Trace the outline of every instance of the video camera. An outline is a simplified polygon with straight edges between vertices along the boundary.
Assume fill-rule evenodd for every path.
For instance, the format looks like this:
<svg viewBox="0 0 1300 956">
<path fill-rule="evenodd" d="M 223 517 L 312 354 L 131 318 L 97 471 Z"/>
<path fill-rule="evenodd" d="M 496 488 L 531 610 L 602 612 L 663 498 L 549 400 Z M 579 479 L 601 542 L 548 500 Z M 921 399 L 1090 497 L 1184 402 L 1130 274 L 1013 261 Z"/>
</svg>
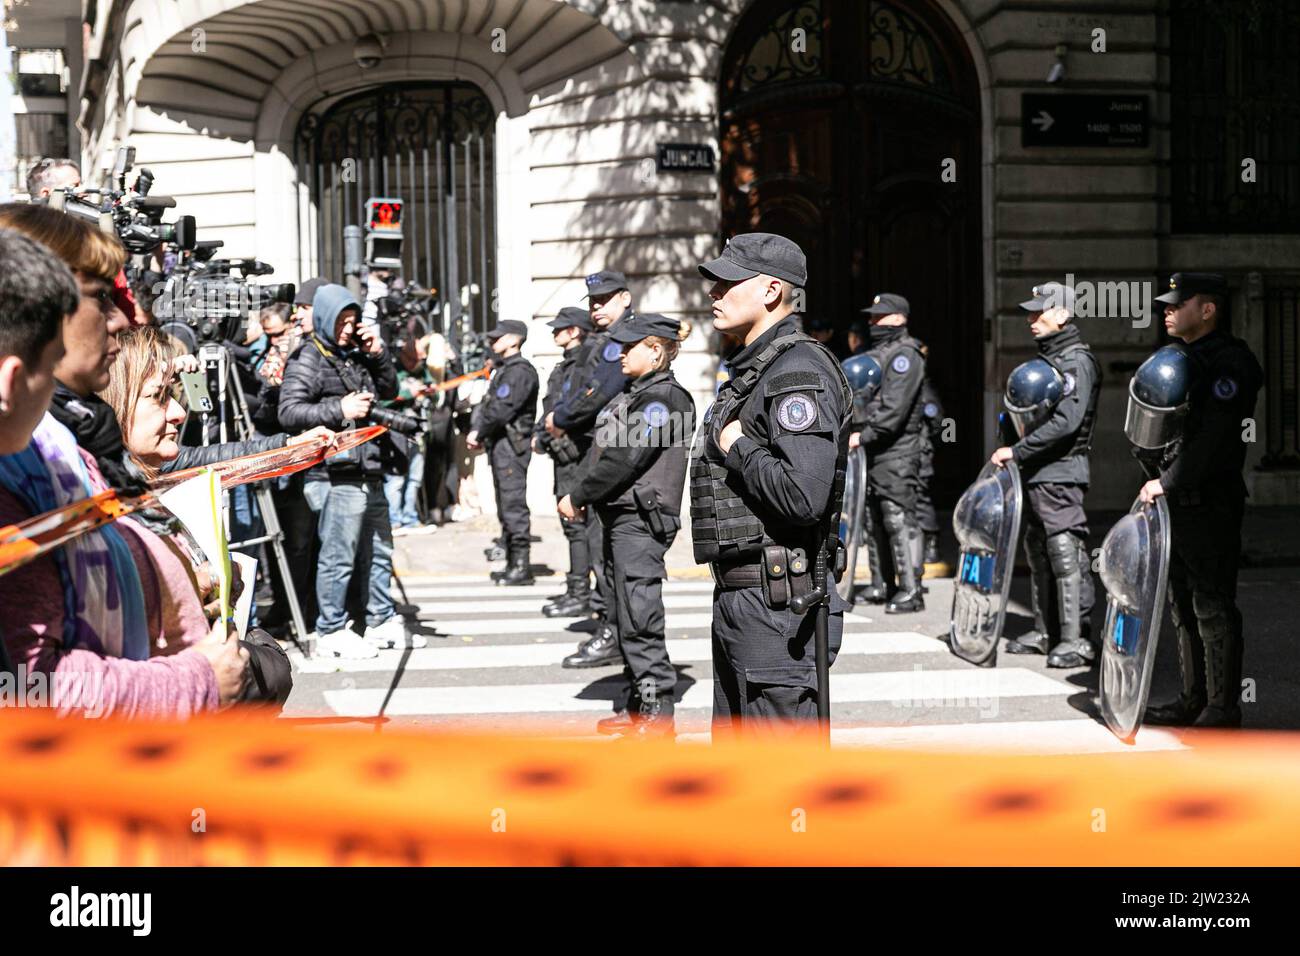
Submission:
<svg viewBox="0 0 1300 956">
<path fill-rule="evenodd" d="M 405 348 L 411 338 L 419 338 L 433 331 L 433 318 L 436 308 L 436 290 L 427 290 L 415 283 L 404 284 L 398 278 L 390 286 L 387 295 L 375 300 L 376 318 L 381 328 L 384 339 L 390 350 L 396 353 Z"/>
<path fill-rule="evenodd" d="M 171 223 L 162 222 L 163 211 L 176 207 L 175 199 L 169 196 L 148 196 L 155 178 L 149 169 L 142 168 L 131 191 L 126 187 L 126 176 L 133 168 L 135 151 L 133 147 L 121 147 L 118 151 L 112 177 L 115 188 L 80 187 L 52 192 L 47 201 L 50 207 L 92 222 L 104 231 L 114 233 L 130 254 L 143 254 L 151 252 L 161 244 L 170 244 L 182 250 L 192 250 L 195 245 L 195 220 L 193 216 L 184 216 Z"/>
<path fill-rule="evenodd" d="M 181 333 L 181 338 L 193 338 L 197 344 L 227 341 L 242 341 L 248 315 L 276 302 L 291 303 L 296 290 L 292 282 L 273 285 L 252 285 L 251 277 L 271 274 L 274 270 L 270 264 L 250 258 L 230 259 L 213 257 L 223 243 L 219 239 L 196 243 L 191 256 L 168 275 L 161 294 L 154 302 L 154 313 L 162 326 L 185 326 L 190 334 Z"/>
</svg>

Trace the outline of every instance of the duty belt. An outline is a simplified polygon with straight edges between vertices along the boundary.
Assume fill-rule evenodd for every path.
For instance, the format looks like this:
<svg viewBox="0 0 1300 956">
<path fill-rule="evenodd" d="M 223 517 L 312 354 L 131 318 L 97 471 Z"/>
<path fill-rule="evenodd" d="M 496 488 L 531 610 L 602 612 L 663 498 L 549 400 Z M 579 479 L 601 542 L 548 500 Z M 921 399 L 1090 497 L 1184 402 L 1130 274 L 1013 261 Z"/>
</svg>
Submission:
<svg viewBox="0 0 1300 956">
<path fill-rule="evenodd" d="M 804 549 L 788 549 L 779 545 L 772 545 L 764 548 L 761 555 L 751 558 L 711 562 L 709 567 L 717 588 L 728 590 L 761 587 L 768 607 L 783 610 L 793 598 L 800 597 L 813 589 L 811 562 Z"/>
</svg>

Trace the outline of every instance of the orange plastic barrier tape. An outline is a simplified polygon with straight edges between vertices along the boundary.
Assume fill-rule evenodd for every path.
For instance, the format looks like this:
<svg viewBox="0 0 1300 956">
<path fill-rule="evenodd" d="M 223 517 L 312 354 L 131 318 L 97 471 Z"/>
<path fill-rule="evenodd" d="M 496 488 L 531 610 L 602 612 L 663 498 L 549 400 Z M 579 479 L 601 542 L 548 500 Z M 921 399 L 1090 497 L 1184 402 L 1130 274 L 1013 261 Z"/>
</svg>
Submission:
<svg viewBox="0 0 1300 956">
<path fill-rule="evenodd" d="M 161 475 L 150 484 L 154 491 L 165 490 L 194 477 L 204 470 L 215 470 L 225 489 L 254 481 L 269 479 L 311 468 L 330 457 L 373 439 L 387 431 L 385 426 L 373 425 L 338 432 L 333 439 L 318 438 L 301 444 L 256 453 L 212 464 Z"/>
<path fill-rule="evenodd" d="M 1081 865 L 1294 865 L 1300 861 L 1300 830 L 1293 821 L 1300 784 L 1300 744 L 1294 734 L 1199 734 L 1197 748 L 1181 752 L 1049 758 L 829 750 L 811 743 L 746 741 L 715 745 L 606 743 L 310 727 L 247 717 L 214 717 L 176 725 L 57 718 L 36 710 L 6 709 L 0 713 L 0 858 L 6 864 L 304 864 Z"/>
<path fill-rule="evenodd" d="M 158 502 L 153 493 L 131 498 L 119 498 L 115 491 L 110 490 L 0 529 L 0 576 L 84 534 L 140 509 L 156 506 Z M 388 430 L 385 426 L 376 425 L 340 432 L 334 440 L 318 439 L 295 446 L 261 452 L 162 476 L 151 484 L 152 491 L 162 491 L 209 469 L 217 472 L 225 488 L 277 477 L 310 468 L 327 458 L 371 440 Z"/>
<path fill-rule="evenodd" d="M 489 375 L 491 370 L 489 366 L 485 366 L 476 371 L 460 375 L 425 389 L 425 393 L 435 393 L 454 389 L 467 382 Z"/>
</svg>

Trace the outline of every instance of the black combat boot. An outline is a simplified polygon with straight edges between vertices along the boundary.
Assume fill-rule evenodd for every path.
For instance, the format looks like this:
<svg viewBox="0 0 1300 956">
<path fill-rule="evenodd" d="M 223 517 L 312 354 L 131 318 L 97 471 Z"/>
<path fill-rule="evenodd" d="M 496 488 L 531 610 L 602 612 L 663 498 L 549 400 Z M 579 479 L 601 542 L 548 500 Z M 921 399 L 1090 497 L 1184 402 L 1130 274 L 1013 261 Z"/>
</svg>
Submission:
<svg viewBox="0 0 1300 956">
<path fill-rule="evenodd" d="M 508 547 L 502 556 L 506 562 L 506 566 L 502 569 L 490 571 L 489 576 L 492 581 L 499 585 L 508 574 L 514 557 L 514 547 Z"/>
<path fill-rule="evenodd" d="M 596 727 L 598 733 L 609 735 L 619 735 L 627 733 L 634 727 L 636 720 L 632 713 L 626 708 L 621 708 L 613 715 L 598 721 Z"/>
<path fill-rule="evenodd" d="M 534 584 L 535 580 L 531 573 L 530 560 L 530 548 L 526 545 L 511 550 L 505 575 L 498 583 L 503 586 L 530 586 Z"/>
<path fill-rule="evenodd" d="M 565 595 L 555 600 L 543 608 L 543 615 L 549 618 L 586 617 L 591 612 L 589 586 L 585 575 L 580 577 L 572 574 L 568 576 L 568 588 Z"/>
<path fill-rule="evenodd" d="M 669 699 L 656 698 L 652 701 L 642 701 L 634 727 L 628 736 L 638 739 L 657 739 L 662 738 L 675 739 L 675 723 L 673 702 Z"/>
<path fill-rule="evenodd" d="M 1236 728 L 1241 726 L 1242 716 L 1240 705 L 1241 687 L 1241 640 L 1228 621 L 1226 608 L 1223 613 L 1213 617 L 1199 619 L 1205 650 L 1206 693 L 1207 705 L 1192 723 L 1196 727 Z"/>
<path fill-rule="evenodd" d="M 561 665 L 566 668 L 582 668 L 623 664 L 623 657 L 618 645 L 617 635 L 614 628 L 606 622 L 602 622 L 593 637 L 581 643 L 575 653 L 565 657 Z"/>
<path fill-rule="evenodd" d="M 1196 630 L 1196 620 L 1183 621 L 1176 602 L 1171 602 L 1170 607 L 1172 620 L 1178 639 L 1179 668 L 1182 688 L 1178 696 L 1172 700 L 1158 704 L 1149 703 L 1143 715 L 1143 724 L 1157 726 L 1190 726 L 1206 707 L 1206 688 L 1205 649 Z"/>
<path fill-rule="evenodd" d="M 1093 644 L 1082 636 L 1080 608 L 1083 569 L 1080 560 L 1080 550 L 1076 537 L 1067 532 L 1049 536 L 1047 540 L 1047 553 L 1056 585 L 1060 633 L 1060 642 L 1054 646 L 1048 656 L 1047 666 L 1053 668 L 1069 668 L 1087 666 L 1095 659 L 1096 653 Z"/>
<path fill-rule="evenodd" d="M 1050 642 L 1050 634 L 1047 623 L 1054 582 L 1050 564 L 1044 552 L 1045 542 L 1042 533 L 1031 527 L 1026 533 L 1025 540 L 1026 555 L 1030 569 L 1031 591 L 1031 603 L 1034 620 L 1034 630 L 1007 641 L 1006 652 L 1013 654 L 1048 654 Z"/>
</svg>

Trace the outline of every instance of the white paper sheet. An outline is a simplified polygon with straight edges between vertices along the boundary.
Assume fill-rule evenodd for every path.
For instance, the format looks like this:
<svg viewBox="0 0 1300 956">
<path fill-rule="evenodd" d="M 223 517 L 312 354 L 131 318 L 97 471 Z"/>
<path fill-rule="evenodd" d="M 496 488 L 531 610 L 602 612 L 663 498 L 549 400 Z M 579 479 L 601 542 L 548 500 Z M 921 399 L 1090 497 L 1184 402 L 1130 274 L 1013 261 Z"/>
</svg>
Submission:
<svg viewBox="0 0 1300 956">
<path fill-rule="evenodd" d="M 159 499 L 164 506 L 181 521 L 201 549 L 217 575 L 222 618 L 231 617 L 231 566 L 221 509 L 219 481 L 214 471 L 206 470 L 194 477 L 160 494 Z M 255 582 L 245 575 L 245 593 L 255 590 Z"/>
</svg>

